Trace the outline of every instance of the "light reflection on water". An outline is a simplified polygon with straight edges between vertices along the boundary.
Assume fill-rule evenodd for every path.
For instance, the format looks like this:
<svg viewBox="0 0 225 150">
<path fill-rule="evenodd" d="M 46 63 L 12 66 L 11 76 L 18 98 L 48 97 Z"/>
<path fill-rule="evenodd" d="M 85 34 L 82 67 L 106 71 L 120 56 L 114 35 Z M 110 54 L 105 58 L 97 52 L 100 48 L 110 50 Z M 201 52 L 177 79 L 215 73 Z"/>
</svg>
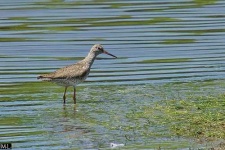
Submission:
<svg viewBox="0 0 225 150">
<path fill-rule="evenodd" d="M 144 85 L 154 85 L 177 82 L 213 80 L 224 79 L 225 65 L 224 23 L 225 1 L 189 1 L 185 0 L 179 1 L 128 1 L 112 2 L 104 1 L 100 2 L 96 1 L 40 1 L 32 0 L 16 1 L 0 1 L 1 22 L 0 27 L 0 85 L 1 101 L 0 112 L 3 120 L 0 125 L 1 137 L 1 142 L 12 142 L 16 148 L 27 149 L 31 146 L 42 149 L 49 148 L 58 149 L 79 147 L 84 148 L 90 148 L 109 147 L 109 143 L 143 144 L 147 141 L 163 143 L 169 138 L 154 138 L 146 140 L 142 135 L 130 142 L 124 135 L 134 137 L 134 133 L 127 132 L 117 127 L 130 122 L 126 120 L 126 113 L 133 111 L 137 108 L 150 103 L 154 101 L 154 97 L 144 97 L 149 91 Z M 62 107 L 61 100 L 63 89 L 52 84 L 36 82 L 36 75 L 43 73 L 50 72 L 56 69 L 75 62 L 79 60 L 87 54 L 91 46 L 96 43 L 101 43 L 111 53 L 119 57 L 118 59 L 109 59 L 107 55 L 102 55 L 98 58 L 108 58 L 96 60 L 94 64 L 89 77 L 82 87 L 78 88 L 79 105 L 74 109 L 69 98 L 68 105 Z M 133 86 L 137 87 L 136 91 L 126 94 L 122 93 L 134 88 Z M 116 127 L 107 127 L 107 122 Z M 99 85 L 108 85 L 103 87 L 99 88 Z M 118 119 L 114 124 L 113 119 Z M 126 89 L 118 89 L 119 86 Z M 142 93 L 137 89 L 143 89 Z M 154 88 L 150 92 L 155 93 Z M 176 139 L 182 143 L 182 139 Z"/>
</svg>

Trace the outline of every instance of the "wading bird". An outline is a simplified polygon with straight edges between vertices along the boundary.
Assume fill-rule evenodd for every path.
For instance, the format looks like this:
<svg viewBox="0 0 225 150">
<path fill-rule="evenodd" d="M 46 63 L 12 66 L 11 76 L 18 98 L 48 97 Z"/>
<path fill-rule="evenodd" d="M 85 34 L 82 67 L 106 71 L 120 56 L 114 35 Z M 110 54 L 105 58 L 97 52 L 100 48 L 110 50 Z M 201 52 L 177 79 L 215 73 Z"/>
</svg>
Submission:
<svg viewBox="0 0 225 150">
<path fill-rule="evenodd" d="M 88 77 L 90 70 L 91 67 L 97 55 L 104 53 L 109 55 L 115 58 L 117 58 L 117 57 L 104 50 L 104 48 L 99 44 L 95 44 L 91 49 L 87 56 L 82 60 L 74 64 L 66 66 L 57 70 L 54 72 L 47 74 L 40 75 L 36 78 L 39 79 L 41 79 L 43 81 L 49 81 L 65 87 L 65 89 L 63 97 L 64 105 L 66 101 L 66 92 L 68 87 L 71 86 L 74 88 L 73 98 L 74 102 L 75 105 L 76 103 L 76 85 L 77 85 L 82 82 Z"/>
</svg>

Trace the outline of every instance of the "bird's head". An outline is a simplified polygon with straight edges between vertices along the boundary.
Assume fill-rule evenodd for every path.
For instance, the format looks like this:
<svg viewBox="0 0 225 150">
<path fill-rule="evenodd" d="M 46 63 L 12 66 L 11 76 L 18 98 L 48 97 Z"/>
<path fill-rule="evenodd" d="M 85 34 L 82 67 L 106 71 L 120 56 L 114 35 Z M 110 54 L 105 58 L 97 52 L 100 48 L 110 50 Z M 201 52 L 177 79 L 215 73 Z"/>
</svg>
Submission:
<svg viewBox="0 0 225 150">
<path fill-rule="evenodd" d="M 96 44 L 91 48 L 91 52 L 95 53 L 97 55 L 104 53 L 111 56 L 115 58 L 117 58 L 117 57 L 111 54 L 105 50 L 104 50 L 103 46 L 99 44 Z"/>
</svg>

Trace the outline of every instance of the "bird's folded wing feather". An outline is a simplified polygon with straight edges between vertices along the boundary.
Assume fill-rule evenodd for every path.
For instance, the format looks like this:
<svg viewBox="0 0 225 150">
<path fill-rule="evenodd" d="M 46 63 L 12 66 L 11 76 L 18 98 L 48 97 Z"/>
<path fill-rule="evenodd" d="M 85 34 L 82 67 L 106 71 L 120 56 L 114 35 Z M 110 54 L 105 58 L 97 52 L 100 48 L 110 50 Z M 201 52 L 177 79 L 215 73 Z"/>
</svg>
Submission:
<svg viewBox="0 0 225 150">
<path fill-rule="evenodd" d="M 74 65 L 67 66 L 58 70 L 57 70 L 53 73 L 54 75 L 50 78 L 55 79 L 60 79 L 73 78 L 77 78 L 81 77 L 87 73 L 88 69 L 88 68 L 83 65 L 76 65 L 78 64 Z"/>
<path fill-rule="evenodd" d="M 79 62 L 76 64 L 70 65 L 59 69 L 54 72 L 47 74 L 40 75 L 38 78 L 56 79 L 60 79 L 75 78 L 79 78 L 87 74 L 88 73 L 88 69 L 87 65 L 83 64 L 83 62 Z"/>
<path fill-rule="evenodd" d="M 59 69 L 52 73 L 50 78 L 53 79 L 63 79 L 77 77 L 81 76 L 86 70 L 86 68 L 83 68 L 82 64 L 81 66 L 79 65 L 71 65 L 69 66 L 64 67 L 60 69 Z"/>
</svg>

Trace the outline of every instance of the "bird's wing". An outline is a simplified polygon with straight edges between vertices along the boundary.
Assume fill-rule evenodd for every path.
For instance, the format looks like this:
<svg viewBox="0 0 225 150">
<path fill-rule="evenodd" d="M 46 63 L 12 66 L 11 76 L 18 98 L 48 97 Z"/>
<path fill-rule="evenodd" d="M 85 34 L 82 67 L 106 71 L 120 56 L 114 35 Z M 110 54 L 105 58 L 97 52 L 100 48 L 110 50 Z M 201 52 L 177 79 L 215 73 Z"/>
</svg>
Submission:
<svg viewBox="0 0 225 150">
<path fill-rule="evenodd" d="M 51 78 L 56 79 L 72 78 L 78 78 L 84 76 L 88 71 L 88 67 L 81 62 L 78 63 L 73 65 L 71 65 L 67 66 L 55 71 L 54 74 L 55 75 Z"/>
<path fill-rule="evenodd" d="M 52 73 L 48 74 L 40 75 L 39 78 L 57 79 L 61 79 L 74 78 L 79 78 L 86 75 L 88 72 L 89 71 L 87 65 L 86 65 L 82 62 L 78 62 L 78 63 L 64 67 L 59 69 Z"/>
</svg>

